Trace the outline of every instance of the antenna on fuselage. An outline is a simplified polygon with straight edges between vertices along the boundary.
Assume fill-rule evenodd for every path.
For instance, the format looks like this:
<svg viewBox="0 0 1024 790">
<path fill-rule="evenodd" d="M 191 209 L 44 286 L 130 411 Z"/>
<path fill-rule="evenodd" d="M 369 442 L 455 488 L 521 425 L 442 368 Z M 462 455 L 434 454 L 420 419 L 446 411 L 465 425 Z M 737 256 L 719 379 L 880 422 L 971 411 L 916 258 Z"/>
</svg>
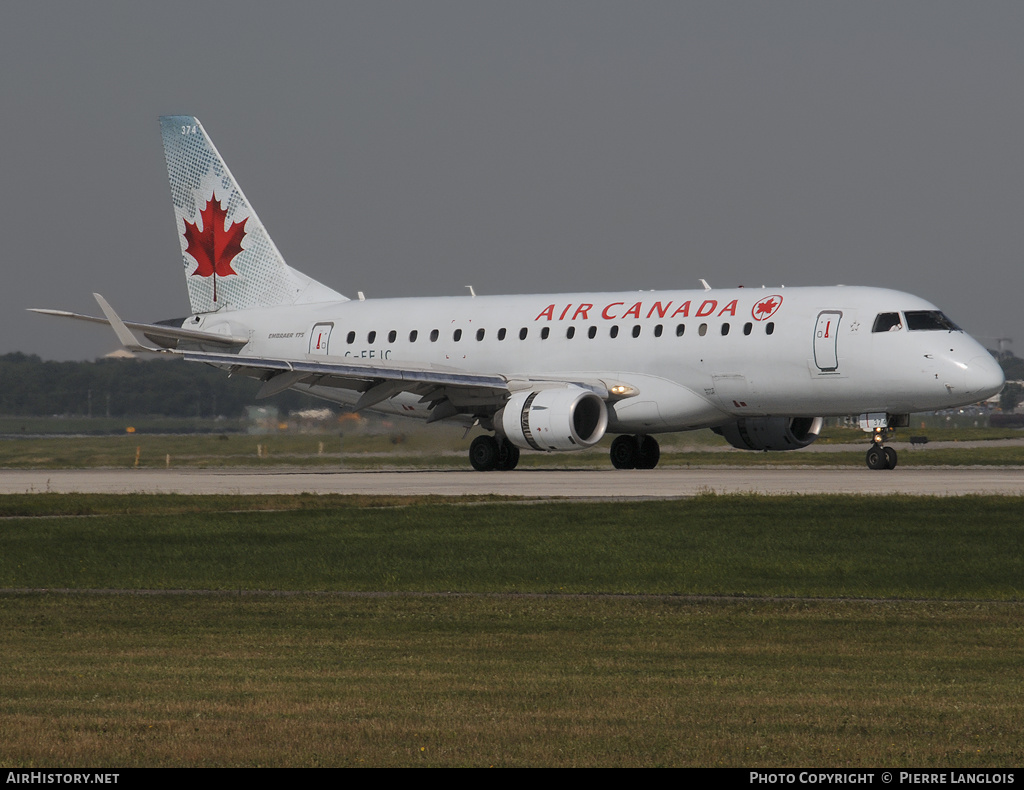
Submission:
<svg viewBox="0 0 1024 790">
<path fill-rule="evenodd" d="M 472 285 L 467 285 L 463 287 L 465 287 L 469 290 L 471 297 L 476 297 L 476 295 L 474 289 Z"/>
<path fill-rule="evenodd" d="M 701 278 L 700 277 L 700 282 L 701 282 L 703 286 L 705 291 L 707 291 L 711 290 L 711 287 L 705 279 Z"/>
<path fill-rule="evenodd" d="M 357 294 L 359 302 L 360 301 L 364 301 L 367 299 L 362 291 L 358 291 Z"/>
</svg>

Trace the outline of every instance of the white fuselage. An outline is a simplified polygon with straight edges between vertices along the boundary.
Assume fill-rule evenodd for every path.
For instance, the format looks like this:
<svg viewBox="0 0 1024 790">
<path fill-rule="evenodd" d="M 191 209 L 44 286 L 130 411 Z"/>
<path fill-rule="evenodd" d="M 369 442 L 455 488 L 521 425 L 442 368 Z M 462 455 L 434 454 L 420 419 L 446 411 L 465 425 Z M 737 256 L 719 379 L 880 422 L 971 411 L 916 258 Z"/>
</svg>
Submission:
<svg viewBox="0 0 1024 790">
<path fill-rule="evenodd" d="M 250 337 L 240 356 L 309 359 L 364 360 L 378 365 L 495 374 L 511 379 L 624 382 L 638 393 L 609 404 L 609 431 L 653 433 L 719 425 L 741 417 L 846 415 L 873 412 L 903 414 L 970 404 L 998 392 L 1004 382 L 1001 370 L 985 349 L 961 330 L 911 330 L 902 317 L 906 311 L 939 311 L 916 296 L 885 289 L 835 286 L 831 287 L 525 295 L 516 296 L 379 299 L 262 308 L 196 316 L 185 324 L 197 329 Z M 375 405 L 376 409 L 427 418 L 429 405 L 406 393 Z M 360 393 L 329 387 L 299 385 L 300 389 L 341 403 L 354 404 Z M 890 332 L 874 329 L 877 315 L 898 312 L 901 324 Z"/>
</svg>

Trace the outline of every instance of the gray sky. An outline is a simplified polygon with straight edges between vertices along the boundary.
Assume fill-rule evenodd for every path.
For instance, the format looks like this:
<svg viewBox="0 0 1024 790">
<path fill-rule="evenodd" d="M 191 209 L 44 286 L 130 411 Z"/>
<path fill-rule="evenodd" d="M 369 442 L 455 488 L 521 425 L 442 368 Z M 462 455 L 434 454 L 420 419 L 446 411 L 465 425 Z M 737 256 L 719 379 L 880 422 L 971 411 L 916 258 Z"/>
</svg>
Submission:
<svg viewBox="0 0 1024 790">
<path fill-rule="evenodd" d="M 862 284 L 893 287 L 927 297 L 985 343 L 1006 334 L 1024 356 L 1024 188 L 1024 2 L 598 2 L 255 2 L 6 2 L 0 10 L 0 100 L 7 143 L 0 159 L 0 202 L 8 283 L 0 292 L 0 353 L 21 350 L 50 359 L 91 359 L 117 347 L 111 331 L 24 313 L 25 307 L 52 307 L 99 314 L 90 293 L 98 290 L 129 320 L 154 320 L 186 315 L 188 306 L 156 117 L 162 113 L 198 115 L 290 265 L 348 295 L 362 289 L 370 297 L 460 294 L 471 283 L 479 294 L 698 287 L 701 276 L 715 286 Z"/>
</svg>

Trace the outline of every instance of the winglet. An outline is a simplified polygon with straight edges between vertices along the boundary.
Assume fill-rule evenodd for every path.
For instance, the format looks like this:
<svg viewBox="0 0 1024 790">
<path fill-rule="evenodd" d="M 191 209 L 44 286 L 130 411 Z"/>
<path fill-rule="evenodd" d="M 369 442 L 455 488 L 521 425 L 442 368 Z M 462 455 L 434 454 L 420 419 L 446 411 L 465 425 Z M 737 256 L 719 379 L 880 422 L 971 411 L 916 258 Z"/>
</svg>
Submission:
<svg viewBox="0 0 1024 790">
<path fill-rule="evenodd" d="M 146 351 L 151 352 L 160 350 L 153 347 L 149 347 L 139 344 L 136 338 L 106 300 L 98 292 L 93 295 L 124 348 L 131 351 Z"/>
</svg>

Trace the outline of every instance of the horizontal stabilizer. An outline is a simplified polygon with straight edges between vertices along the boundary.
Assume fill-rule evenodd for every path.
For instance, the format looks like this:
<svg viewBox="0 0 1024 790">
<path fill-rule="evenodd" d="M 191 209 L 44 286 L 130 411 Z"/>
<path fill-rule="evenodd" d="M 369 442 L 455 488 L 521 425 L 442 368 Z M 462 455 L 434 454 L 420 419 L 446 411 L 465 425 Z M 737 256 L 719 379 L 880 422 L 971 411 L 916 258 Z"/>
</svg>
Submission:
<svg viewBox="0 0 1024 790">
<path fill-rule="evenodd" d="M 225 348 L 240 348 L 248 342 L 247 338 L 226 335 L 163 325 L 132 322 L 121 322 L 130 330 L 141 332 L 159 344 L 159 338 L 175 341 L 180 340 L 186 340 L 221 346 Z M 92 316 L 59 310 L 36 308 L 29 308 L 30 312 L 107 325 L 112 324 L 108 318 Z"/>
</svg>

